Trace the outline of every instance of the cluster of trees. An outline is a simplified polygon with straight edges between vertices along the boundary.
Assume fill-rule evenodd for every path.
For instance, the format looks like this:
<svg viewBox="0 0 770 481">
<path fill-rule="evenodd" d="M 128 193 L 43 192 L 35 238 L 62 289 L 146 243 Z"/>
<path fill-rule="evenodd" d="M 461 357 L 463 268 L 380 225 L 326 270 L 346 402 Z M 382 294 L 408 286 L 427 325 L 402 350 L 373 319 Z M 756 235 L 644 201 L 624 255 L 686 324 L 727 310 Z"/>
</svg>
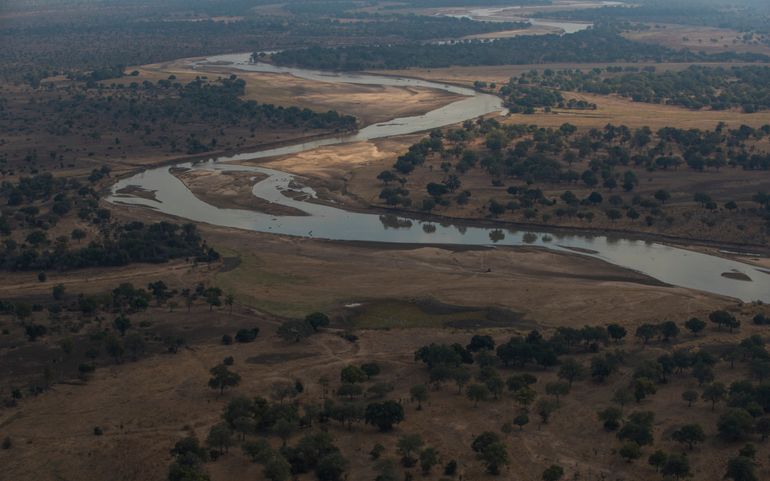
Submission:
<svg viewBox="0 0 770 481">
<path fill-rule="evenodd" d="M 335 70 L 400 69 L 412 67 L 437 68 L 455 66 L 530 64 L 557 62 L 677 61 L 708 60 L 707 55 L 673 51 L 659 46 L 635 42 L 625 39 L 613 29 L 591 29 L 568 35 L 523 36 L 506 39 L 498 39 L 492 42 L 478 41 L 460 41 L 444 44 L 415 44 L 356 46 L 335 48 L 321 47 L 287 50 L 272 55 L 273 61 L 282 65 L 293 65 L 311 68 Z"/>
<path fill-rule="evenodd" d="M 643 222 L 645 227 L 668 229 L 674 225 L 674 218 L 670 213 L 672 194 L 664 189 L 636 195 L 642 172 L 662 172 L 674 177 L 684 165 L 691 171 L 719 171 L 726 167 L 737 167 L 747 170 L 765 170 L 770 168 L 770 154 L 765 153 L 762 144 L 770 132 L 770 126 L 754 128 L 745 125 L 731 129 L 721 123 L 713 130 L 662 128 L 655 131 L 647 127 L 633 128 L 609 124 L 600 129 L 579 130 L 576 126 L 566 123 L 557 128 L 542 128 L 530 125 L 501 124 L 492 119 L 464 123 L 463 127 L 430 133 L 397 159 L 391 170 L 381 172 L 377 177 L 384 185 L 379 196 L 385 204 L 429 211 L 455 202 L 459 207 L 472 201 L 473 192 L 463 188 L 463 175 L 475 168 L 489 175 L 492 185 L 503 188 L 505 179 L 515 179 L 521 182 L 507 187 L 505 191 L 510 197 L 493 197 L 483 206 L 493 218 L 509 212 L 519 213 L 527 222 L 542 216 L 542 222 L 565 221 L 575 218 L 591 222 L 598 214 L 612 222 L 625 218 L 632 222 Z M 706 192 L 695 192 L 687 199 L 678 198 L 677 210 L 687 201 L 691 210 L 709 213 L 702 221 L 711 228 L 720 219 L 739 213 L 762 229 L 762 222 L 768 220 L 768 196 L 761 192 L 753 196 L 745 194 L 740 205 L 730 197 L 719 202 Z M 410 183 L 410 173 L 426 164 L 435 180 L 425 183 L 422 200 L 410 197 L 424 188 Z M 570 186 L 557 195 L 553 192 L 561 186 Z M 579 196 L 575 190 L 589 191 Z"/>
<path fill-rule="evenodd" d="M 283 339 L 290 342 L 297 342 L 318 332 L 321 328 L 330 326 L 330 319 L 326 314 L 319 312 L 315 312 L 307 315 L 304 319 L 296 320 L 290 320 L 286 321 L 279 326 L 277 333 Z"/>
<path fill-rule="evenodd" d="M 588 71 L 573 69 L 555 71 L 547 69 L 541 74 L 535 71 L 524 74 L 511 80 L 511 88 L 527 90 L 538 89 L 544 92 L 541 96 L 547 98 L 556 94 L 555 90 L 562 90 L 604 94 L 618 94 L 639 102 L 672 104 L 694 109 L 709 108 L 715 110 L 739 108 L 748 113 L 770 108 L 770 68 L 765 66 L 734 66 L 729 68 L 721 67 L 691 66 L 685 70 L 656 72 L 654 67 L 620 69 L 615 67 L 592 69 Z"/>
<path fill-rule="evenodd" d="M 7 398 L 0 396 L 0 402 L 12 408 L 23 395 L 23 389 L 14 387 L 26 382 L 30 395 L 38 395 L 60 380 L 76 378 L 86 382 L 99 365 L 109 362 L 118 364 L 127 360 L 136 361 L 150 353 L 176 354 L 188 341 L 176 331 L 165 329 L 156 332 L 153 321 L 146 320 L 136 321 L 137 317 L 154 305 L 158 308 L 168 307 L 170 312 L 185 304 L 189 311 L 194 304 L 208 305 L 210 309 L 223 304 L 233 306 L 233 295 L 224 296 L 222 290 L 216 287 L 198 284 L 192 288 L 172 289 L 160 280 L 148 284 L 145 289 L 126 282 L 103 294 L 90 295 L 70 293 L 62 283 L 51 287 L 51 299 L 47 302 L 39 301 L 34 304 L 7 300 L 0 301 L 0 315 L 11 317 L 30 343 L 38 342 L 42 337 L 48 345 L 57 347 L 57 361 L 52 365 L 48 359 L 43 359 L 40 367 L 30 367 L 29 373 L 38 368 L 42 375 L 9 380 L 11 395 Z M 257 328 L 239 330 L 237 337 L 242 342 L 259 332 Z M 2 335 L 10 335 L 12 330 L 4 326 Z M 26 360 L 27 365 L 34 366 L 39 360 Z M 40 274 L 41 281 L 45 280 L 45 273 Z"/>
<path fill-rule="evenodd" d="M 566 18 L 600 23 L 637 22 L 655 22 L 667 24 L 678 24 L 730 28 L 749 34 L 756 33 L 762 35 L 770 34 L 767 21 L 768 11 L 766 3 L 759 0 L 744 0 L 728 5 L 721 2 L 697 2 L 686 0 L 676 0 L 667 2 L 652 1 L 642 2 L 634 8 L 627 8 L 623 6 L 605 6 L 597 9 L 554 11 L 547 11 L 547 18 Z M 748 35 L 749 40 L 754 36 Z"/>
<path fill-rule="evenodd" d="M 191 259 L 200 262 L 211 262 L 219 259 L 219 254 L 202 240 L 194 224 L 177 225 L 166 221 L 147 225 L 141 222 L 133 222 L 126 224 L 111 225 L 106 229 L 102 238 L 93 240 L 85 247 L 69 249 L 66 236 L 53 242 L 49 241 L 44 231 L 37 230 L 30 233 L 26 239 L 26 243 L 19 246 L 5 242 L 5 248 L 0 254 L 0 266 L 12 270 L 66 270 L 90 267 L 120 266 L 138 262 L 161 263 L 180 258 Z"/>
<path fill-rule="evenodd" d="M 20 16 L 19 21 L 0 27 L 0 41 L 6 48 L 0 54 L 0 76 L 37 87 L 43 78 L 64 72 L 78 78 L 88 76 L 88 71 L 107 71 L 117 69 L 119 65 L 138 65 L 182 58 L 243 51 L 251 49 L 268 50 L 290 47 L 384 42 L 393 43 L 462 37 L 471 34 L 525 27 L 524 23 L 491 23 L 437 16 L 364 14 L 345 14 L 346 10 L 360 5 L 353 2 L 288 2 L 283 9 L 295 15 L 257 15 L 250 9 L 265 1 L 245 2 L 238 0 L 212 4 L 198 1 L 196 6 L 174 2 L 164 5 L 142 2 L 129 9 L 98 8 L 98 16 L 85 6 L 73 6 L 60 12 L 54 6 L 46 5 L 47 15 Z M 222 16 L 234 15 L 239 17 L 224 21 L 210 20 L 207 15 Z M 361 21 L 336 20 L 334 16 L 355 17 Z M 237 2 L 238 8 L 228 8 Z"/>
</svg>

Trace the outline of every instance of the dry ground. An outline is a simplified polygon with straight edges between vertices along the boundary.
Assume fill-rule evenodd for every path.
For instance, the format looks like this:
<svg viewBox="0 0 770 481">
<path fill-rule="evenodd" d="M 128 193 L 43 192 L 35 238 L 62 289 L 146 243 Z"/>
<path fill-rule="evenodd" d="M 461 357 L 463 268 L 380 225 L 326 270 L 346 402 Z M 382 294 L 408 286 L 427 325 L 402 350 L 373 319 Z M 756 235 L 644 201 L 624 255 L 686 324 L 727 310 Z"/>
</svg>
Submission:
<svg viewBox="0 0 770 481">
<path fill-rule="evenodd" d="M 513 464 L 498 478 L 483 474 L 469 447 L 474 436 L 485 430 L 496 431 L 519 412 L 509 396 L 474 407 L 450 385 L 432 392 L 423 412 L 407 399 L 409 387 L 428 379 L 424 369 L 413 361 L 412 352 L 427 342 L 468 342 L 471 332 L 426 329 L 359 331 L 360 340 L 354 345 L 328 332 L 299 344 L 286 344 L 274 335 L 276 323 L 239 308 L 232 316 L 223 311 L 169 317 L 167 321 L 208 326 L 209 335 L 176 355 L 156 355 L 143 360 L 100 368 L 88 384 L 61 384 L 39 397 L 23 399 L 18 408 L 0 411 L 0 435 L 13 438 L 13 449 L 0 452 L 4 476 L 12 480 L 162 481 L 171 458 L 167 452 L 176 440 L 193 432 L 201 439 L 216 421 L 225 403 L 235 395 L 268 396 L 272 382 L 300 379 L 307 388 L 301 399 L 303 403 L 321 402 L 321 390 L 316 381 L 324 374 L 336 381 L 338 370 L 348 364 L 375 361 L 383 366 L 383 374 L 377 379 L 394 383 L 392 398 L 405 400 L 406 420 L 392 434 L 378 434 L 372 427 L 357 424 L 350 433 L 334 423 L 328 428 L 351 465 L 348 479 L 364 480 L 375 478 L 368 452 L 375 443 L 383 443 L 387 457 L 395 457 L 396 438 L 407 433 L 420 433 L 428 444 L 439 449 L 444 463 L 457 458 L 463 479 L 509 479 L 537 481 L 544 468 L 554 463 L 562 465 L 570 477 L 580 472 L 580 480 L 621 479 L 628 481 L 645 481 L 658 478 L 644 459 L 653 450 L 646 448 L 644 458 L 631 465 L 622 461 L 616 452 L 619 443 L 613 434 L 602 431 L 594 412 L 610 405 L 611 392 L 629 382 L 631 369 L 643 358 L 654 358 L 663 353 L 656 347 L 643 348 L 631 339 L 622 347 L 628 351 L 628 365 L 605 385 L 577 382 L 549 424 L 541 426 L 534 413 L 523 432 L 515 431 L 505 438 Z M 720 480 L 727 460 L 741 445 L 714 441 L 717 414 L 703 401 L 688 409 L 680 397 L 684 389 L 697 389 L 697 382 L 689 376 L 676 376 L 653 397 L 626 410 L 655 410 L 655 446 L 675 453 L 683 450 L 669 439 L 671 430 L 687 422 L 701 422 L 710 440 L 688 454 L 698 481 Z M 260 467 L 247 461 L 235 447 L 219 461 L 206 465 L 213 481 L 232 479 L 264 480 Z M 244 377 L 241 385 L 221 398 L 206 387 L 208 368 L 227 356 L 235 357 L 234 369 Z M 739 335 L 712 331 L 697 339 L 684 334 L 675 347 L 692 347 L 736 341 L 761 329 L 747 325 Z M 258 340 L 251 344 L 223 346 L 217 341 L 222 332 L 231 332 L 236 325 L 257 325 L 261 330 Z M 545 383 L 555 379 L 554 371 L 534 370 L 539 379 L 536 389 L 542 394 Z M 746 369 L 731 370 L 722 365 L 716 376 L 727 383 Z M 501 343 L 518 331 L 506 329 L 488 331 Z M 767 443 L 760 443 L 757 458 L 763 466 L 768 453 Z M 97 425 L 105 431 L 103 437 L 92 434 Z M 760 467 L 760 476 L 770 475 L 766 467 Z M 315 479 L 312 474 L 299 477 L 302 481 Z M 438 468 L 428 479 L 439 479 Z M 587 363 L 588 355 L 578 355 L 578 359 Z M 504 377 L 514 371 L 503 370 Z"/>
<path fill-rule="evenodd" d="M 710 54 L 728 52 L 770 54 L 770 46 L 762 43 L 756 38 L 744 39 L 744 34 L 732 29 L 698 26 L 691 26 L 672 24 L 655 24 L 648 30 L 626 32 L 622 35 L 631 40 L 649 43 L 659 44 L 676 49 L 686 49 L 698 52 L 702 51 Z"/>
<path fill-rule="evenodd" d="M 201 66 L 194 70 L 190 68 L 190 58 L 173 62 L 143 66 L 139 70 L 141 79 L 144 75 L 153 80 L 165 79 L 172 74 L 189 82 L 203 72 L 208 72 L 209 76 L 235 74 L 247 82 L 245 98 L 264 103 L 271 103 L 284 106 L 295 106 L 320 111 L 335 110 L 341 113 L 356 116 L 365 125 L 390 120 L 394 118 L 421 114 L 447 104 L 462 97 L 450 93 L 418 87 L 401 88 L 401 87 L 318 82 L 299 78 L 288 74 L 276 74 L 241 71 L 215 66 Z"/>
</svg>

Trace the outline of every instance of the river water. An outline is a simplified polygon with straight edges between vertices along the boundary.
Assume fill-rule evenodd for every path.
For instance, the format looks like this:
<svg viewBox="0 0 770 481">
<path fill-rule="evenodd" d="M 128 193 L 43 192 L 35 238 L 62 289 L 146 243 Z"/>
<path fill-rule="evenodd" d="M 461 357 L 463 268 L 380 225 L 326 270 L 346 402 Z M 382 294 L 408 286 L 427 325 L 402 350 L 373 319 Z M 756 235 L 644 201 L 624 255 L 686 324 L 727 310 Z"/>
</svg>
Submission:
<svg viewBox="0 0 770 481">
<path fill-rule="evenodd" d="M 302 182 L 288 173 L 260 167 L 238 165 L 240 161 L 253 160 L 306 151 L 320 146 L 346 143 L 417 132 L 460 122 L 504 109 L 499 98 L 459 87 L 414 79 L 313 71 L 250 63 L 248 54 L 219 56 L 208 59 L 208 64 L 227 65 L 234 69 L 265 72 L 279 72 L 318 81 L 403 86 L 418 86 L 454 92 L 465 98 L 420 116 L 400 118 L 366 127 L 354 134 L 302 143 L 256 152 L 220 157 L 201 162 L 178 164 L 182 168 L 254 172 L 268 177 L 254 184 L 253 194 L 270 202 L 295 208 L 308 214 L 304 216 L 276 216 L 249 210 L 217 208 L 199 199 L 166 167 L 150 169 L 115 183 L 108 200 L 114 203 L 148 207 L 164 213 L 193 221 L 260 232 L 331 240 L 444 245 L 462 245 L 509 246 L 532 245 L 564 252 L 576 252 L 643 273 L 669 284 L 696 289 L 749 301 L 758 300 L 770 302 L 770 274 L 747 264 L 657 243 L 610 236 L 563 234 L 526 229 L 516 230 L 468 225 L 462 222 L 440 223 L 402 216 L 351 212 L 336 207 L 307 201 L 316 195 L 309 187 L 293 187 Z M 723 273 L 740 273 L 750 277 L 751 281 L 726 278 Z M 128 194 L 137 190 L 154 192 L 153 196 Z"/>
</svg>

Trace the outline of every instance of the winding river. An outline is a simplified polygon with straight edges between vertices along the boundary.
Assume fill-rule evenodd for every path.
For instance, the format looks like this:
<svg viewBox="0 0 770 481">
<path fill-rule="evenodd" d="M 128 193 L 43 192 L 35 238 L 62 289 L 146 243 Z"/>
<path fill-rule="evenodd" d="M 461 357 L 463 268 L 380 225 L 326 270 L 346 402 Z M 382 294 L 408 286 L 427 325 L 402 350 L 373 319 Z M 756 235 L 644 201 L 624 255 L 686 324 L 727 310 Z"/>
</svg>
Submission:
<svg viewBox="0 0 770 481">
<path fill-rule="evenodd" d="M 440 223 L 401 216 L 351 212 L 332 206 L 307 201 L 316 195 L 309 187 L 297 187 L 300 182 L 288 173 L 260 167 L 239 165 L 238 162 L 296 153 L 322 146 L 346 143 L 412 133 L 456 123 L 503 110 L 500 99 L 465 88 L 414 79 L 340 73 L 331 73 L 250 63 L 248 54 L 214 56 L 196 66 L 203 68 L 206 64 L 251 71 L 284 73 L 311 80 L 360 84 L 427 87 L 452 92 L 466 97 L 420 116 L 400 118 L 366 127 L 354 134 L 295 144 L 273 149 L 178 164 L 177 168 L 249 172 L 268 177 L 254 184 L 253 194 L 270 202 L 295 208 L 309 215 L 303 216 L 277 216 L 249 210 L 217 208 L 199 199 L 166 167 L 149 169 L 118 182 L 112 188 L 109 202 L 152 208 L 163 213 L 197 222 L 267 233 L 341 241 L 361 241 L 411 244 L 509 246 L 532 245 L 564 252 L 579 253 L 648 275 L 668 284 L 705 291 L 748 301 L 759 300 L 770 302 L 770 272 L 740 262 L 657 243 L 610 236 L 581 235 L 472 226 L 461 222 Z M 725 273 L 737 274 L 747 280 L 724 277 Z"/>
</svg>

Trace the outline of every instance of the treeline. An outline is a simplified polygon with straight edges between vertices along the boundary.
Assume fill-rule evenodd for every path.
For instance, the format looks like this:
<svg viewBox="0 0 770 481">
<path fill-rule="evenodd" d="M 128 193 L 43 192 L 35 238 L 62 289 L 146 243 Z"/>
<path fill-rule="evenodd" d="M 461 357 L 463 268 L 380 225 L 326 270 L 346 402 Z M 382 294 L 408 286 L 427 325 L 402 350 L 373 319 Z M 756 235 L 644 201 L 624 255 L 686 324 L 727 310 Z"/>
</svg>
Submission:
<svg viewBox="0 0 770 481">
<path fill-rule="evenodd" d="M 179 225 L 163 222 L 146 225 L 140 222 L 133 222 L 128 224 L 113 226 L 103 238 L 92 241 L 87 246 L 80 248 L 68 248 L 68 241 L 67 237 L 50 241 L 44 231 L 32 231 L 26 238 L 26 242 L 19 246 L 6 242 L 5 247 L 0 253 L 0 267 L 11 270 L 67 270 L 90 267 L 121 266 L 137 262 L 160 263 L 179 258 L 185 258 L 203 262 L 219 260 L 219 254 L 202 240 L 195 226 L 191 224 Z"/>
<path fill-rule="evenodd" d="M 554 62 L 636 62 L 691 61 L 725 59 L 755 60 L 768 59 L 761 55 L 731 53 L 727 54 L 711 55 L 672 50 L 659 46 L 630 41 L 618 34 L 615 30 L 599 28 L 566 35 L 525 36 L 491 41 L 462 41 L 445 44 L 418 44 L 358 46 L 333 48 L 317 47 L 282 51 L 273 55 L 273 60 L 278 64 L 330 70 L 402 69 L 413 67 L 432 68 L 459 66 L 522 64 L 534 64 Z"/>
<path fill-rule="evenodd" d="M 630 7 L 624 6 L 606 6 L 594 9 L 585 9 L 536 13 L 535 16 L 554 18 L 562 18 L 574 20 L 611 22 L 616 21 L 650 22 L 729 28 L 744 32 L 769 33 L 769 27 L 770 13 L 765 2 L 757 2 L 751 5 L 729 5 L 719 2 L 714 2 L 710 5 L 702 2 L 673 2 L 655 1 Z"/>
<path fill-rule="evenodd" d="M 679 227 L 675 215 L 685 218 L 689 215 L 710 229 L 719 223 L 740 222 L 742 233 L 752 227 L 751 239 L 762 239 L 770 221 L 770 197 L 767 192 L 703 191 L 676 191 L 676 203 L 670 201 L 675 195 L 663 188 L 652 188 L 641 181 L 646 172 L 659 172 L 673 180 L 685 169 L 697 172 L 708 170 L 716 172 L 728 167 L 757 171 L 770 170 L 770 154 L 761 147 L 770 132 L 770 125 L 757 129 L 745 126 L 730 130 L 722 123 L 713 130 L 662 128 L 656 131 L 643 127 L 634 129 L 609 124 L 602 129 L 578 130 L 575 125 L 565 124 L 556 129 L 524 125 L 502 125 L 492 119 L 464 123 L 463 128 L 435 131 L 412 146 L 395 161 L 391 170 L 382 171 L 376 178 L 383 183 L 379 199 L 387 205 L 430 212 L 455 206 L 459 209 L 486 210 L 493 219 L 508 213 L 523 222 L 570 223 L 576 220 L 589 223 L 601 216 L 613 224 L 622 219 L 640 228 L 666 232 Z M 500 188 L 497 196 L 480 199 L 472 188 L 464 186 L 466 174 L 475 182 L 479 173 L 486 173 L 492 186 Z M 419 168 L 420 176 L 410 175 Z"/>
<path fill-rule="evenodd" d="M 113 222 L 110 210 L 99 206 L 99 195 L 92 187 L 72 178 L 56 178 L 47 173 L 29 177 L 22 177 L 16 182 L 4 181 L 0 186 L 0 199 L 5 201 L 0 220 L 0 235 L 4 238 L 0 247 L 0 269 L 27 271 L 66 270 L 88 267 L 120 266 L 135 262 L 158 263 L 180 258 L 206 262 L 218 260 L 219 254 L 205 243 L 194 225 L 188 224 L 182 226 L 167 222 L 147 224 L 138 221 L 124 224 Z M 73 221 L 76 226 L 69 235 L 50 236 L 53 229 L 65 219 Z M 95 169 L 89 177 L 93 184 L 109 175 L 109 168 Z M 86 246 L 79 246 L 84 239 L 88 239 Z"/>
<path fill-rule="evenodd" d="M 601 94 L 618 94 L 639 102 L 671 104 L 694 109 L 709 108 L 716 110 L 739 108 L 748 113 L 770 108 L 770 66 L 734 66 L 729 68 L 717 67 L 691 66 L 681 71 L 655 72 L 653 67 L 646 67 L 642 70 L 632 67 L 622 68 L 610 67 L 605 69 L 595 68 L 589 71 L 570 69 L 557 71 L 546 70 L 541 74 L 535 71 L 513 78 L 508 89 L 532 89 L 536 87 Z"/>
<path fill-rule="evenodd" d="M 344 45 L 381 42 L 398 43 L 453 38 L 505 29 L 524 28 L 527 24 L 482 22 L 438 16 L 394 15 L 368 15 L 358 21 L 342 21 L 313 12 L 316 7 L 324 9 L 320 3 L 291 3 L 285 8 L 309 11 L 299 16 L 248 16 L 228 22 L 205 19 L 192 20 L 184 17 L 160 19 L 156 16 L 118 17 L 78 17 L 65 21 L 51 18 L 37 23 L 25 20 L 0 26 L 0 42 L 4 47 L 0 53 L 0 77 L 35 84 L 49 75 L 66 74 L 76 77 L 88 76 L 88 72 L 114 68 L 118 65 L 138 65 L 188 57 L 247 51 L 251 49 L 266 50 L 317 45 Z"/>
</svg>

